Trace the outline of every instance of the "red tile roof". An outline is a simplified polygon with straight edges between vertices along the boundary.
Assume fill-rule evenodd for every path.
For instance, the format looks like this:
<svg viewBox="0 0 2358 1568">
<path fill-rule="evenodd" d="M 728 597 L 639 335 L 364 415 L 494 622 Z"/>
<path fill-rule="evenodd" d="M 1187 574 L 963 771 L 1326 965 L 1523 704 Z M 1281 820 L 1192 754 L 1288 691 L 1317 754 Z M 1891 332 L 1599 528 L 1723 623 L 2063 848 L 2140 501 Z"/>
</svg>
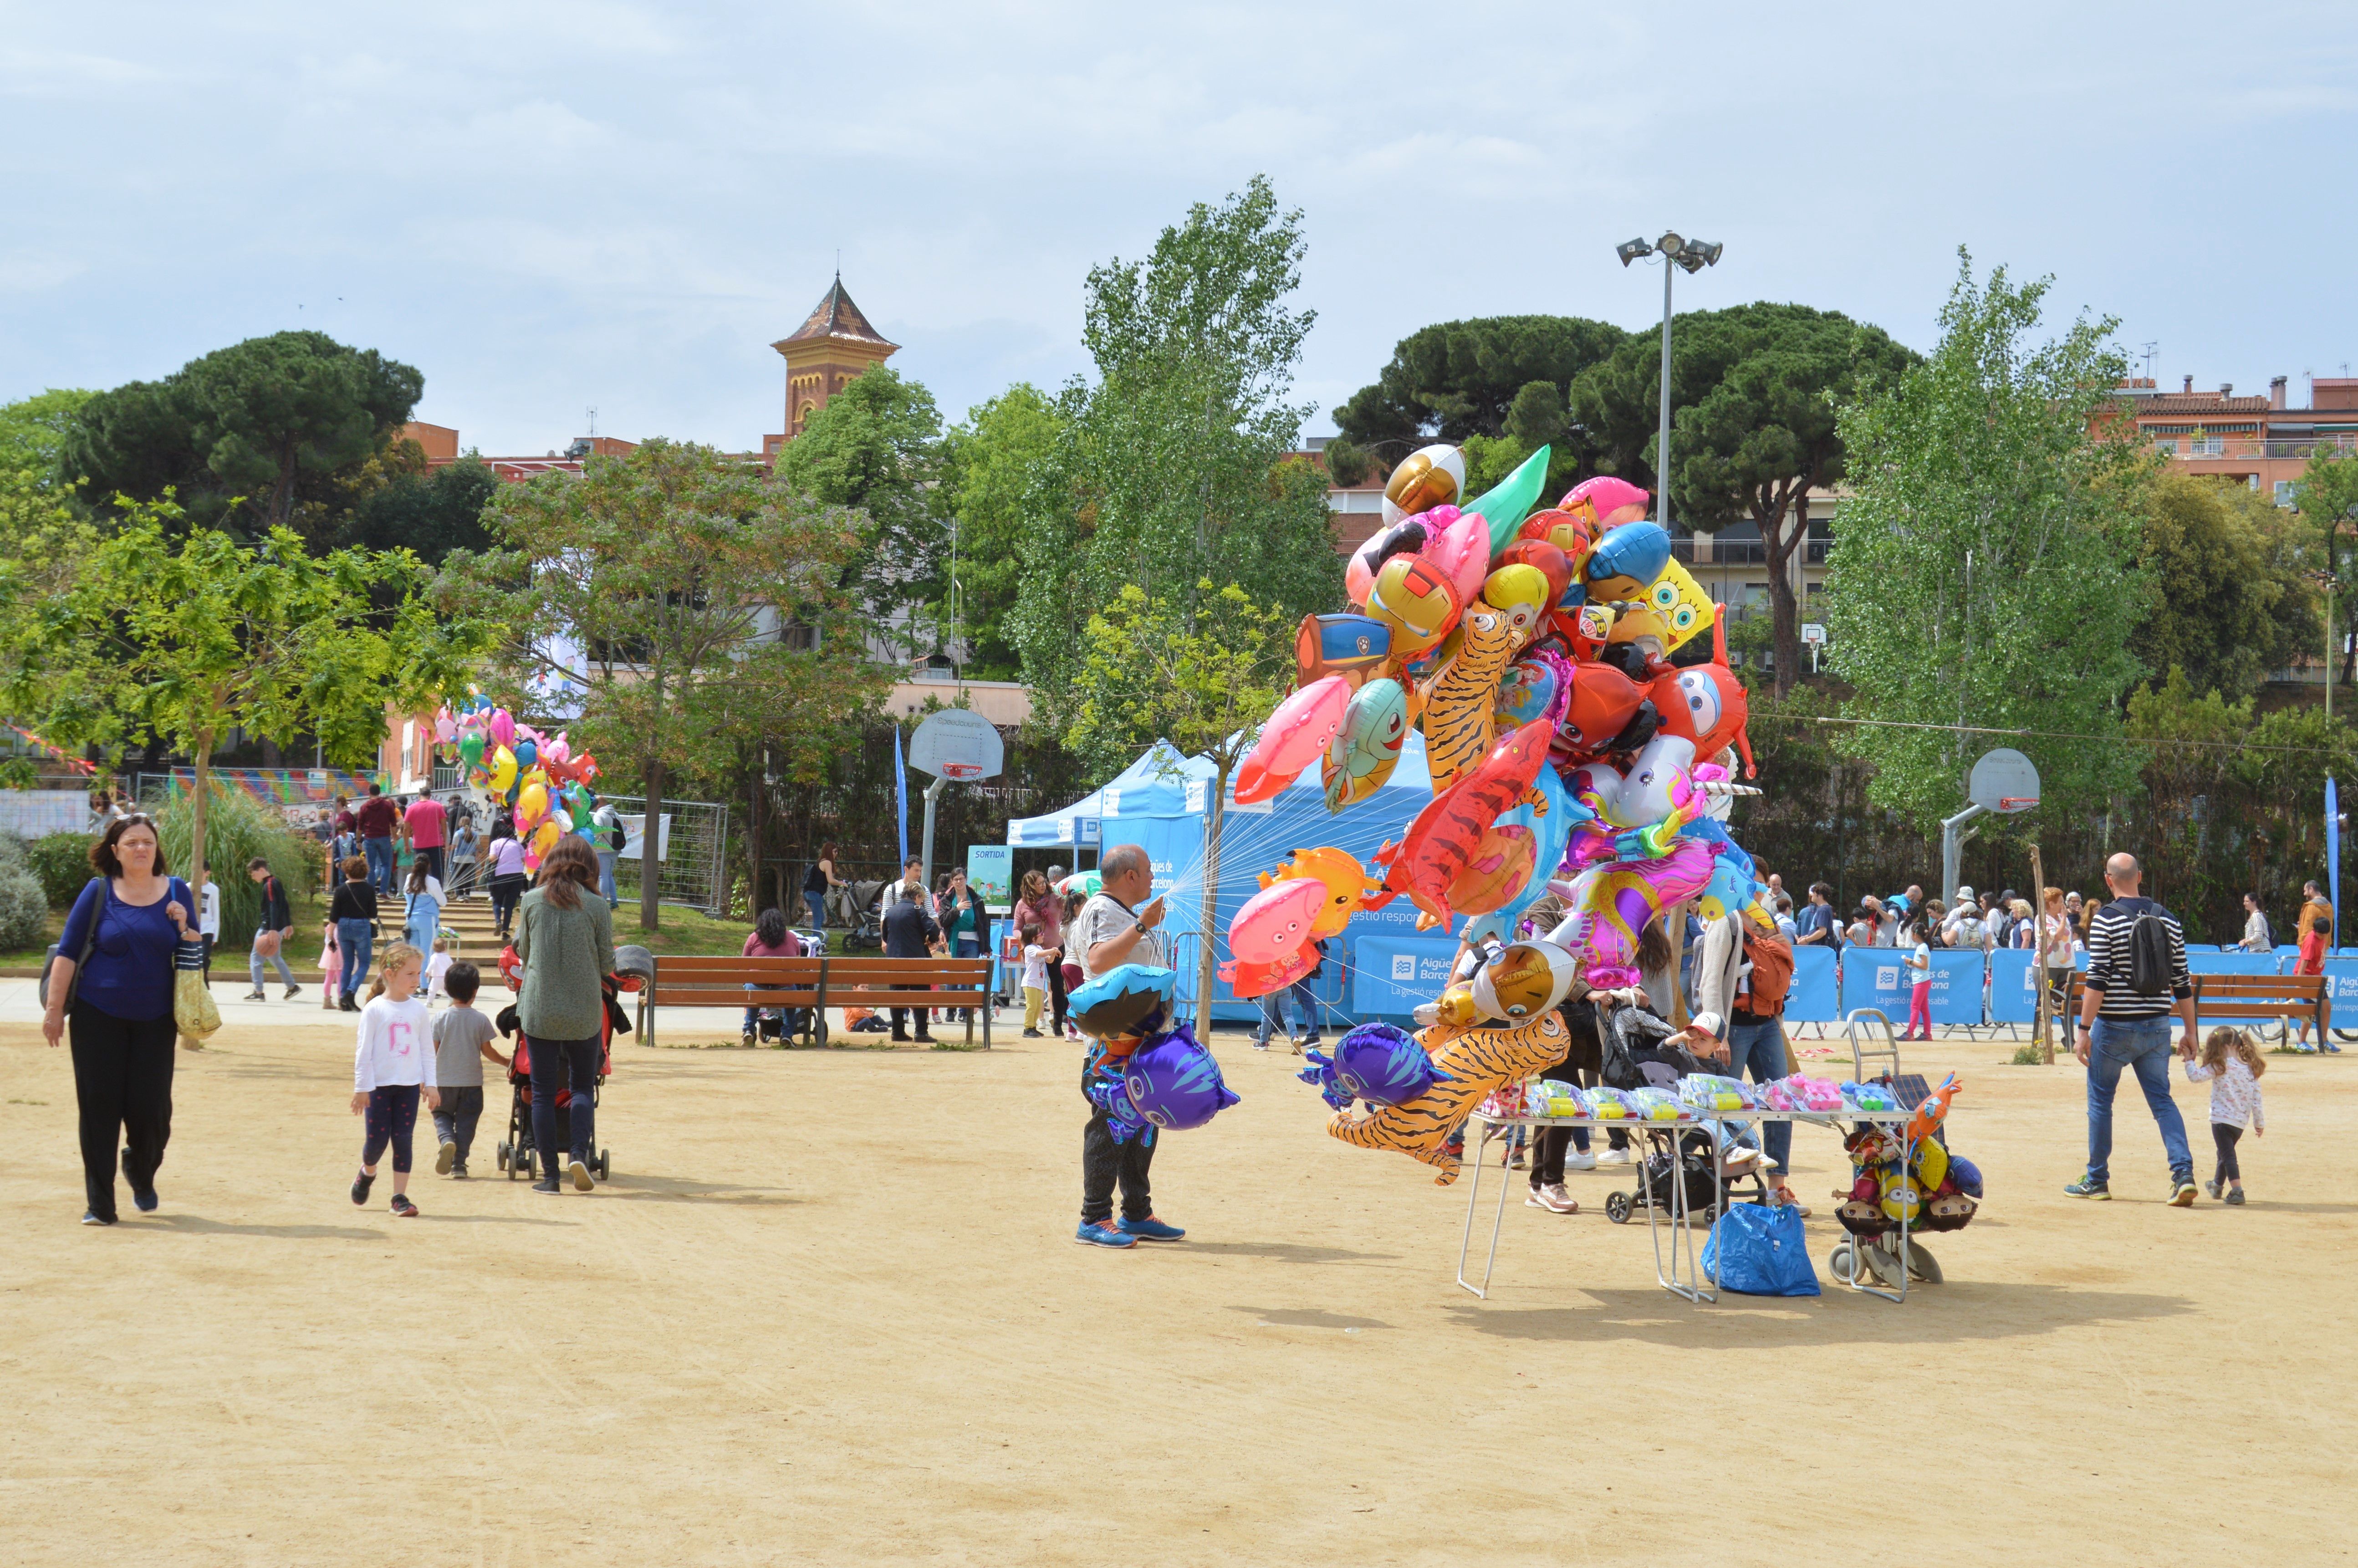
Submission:
<svg viewBox="0 0 2358 1568">
<path fill-rule="evenodd" d="M 878 344 L 889 348 L 898 348 L 876 331 L 842 287 L 839 276 L 801 327 L 772 346 L 782 349 L 788 343 L 838 339 Z"/>
</svg>

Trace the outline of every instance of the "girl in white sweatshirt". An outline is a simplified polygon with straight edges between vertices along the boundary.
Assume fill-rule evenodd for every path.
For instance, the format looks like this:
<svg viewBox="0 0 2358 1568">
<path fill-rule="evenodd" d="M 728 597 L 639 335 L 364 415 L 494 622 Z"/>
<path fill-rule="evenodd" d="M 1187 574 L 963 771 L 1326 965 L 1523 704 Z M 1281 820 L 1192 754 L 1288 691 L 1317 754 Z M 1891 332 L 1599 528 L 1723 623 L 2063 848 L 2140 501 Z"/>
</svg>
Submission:
<svg viewBox="0 0 2358 1568">
<path fill-rule="evenodd" d="M 423 954 L 408 943 L 395 942 L 386 948 L 359 1022 L 352 1112 L 364 1117 L 364 1141 L 360 1172 L 350 1190 L 354 1206 L 366 1205 L 380 1157 L 391 1144 L 395 1174 L 391 1211 L 399 1217 L 415 1217 L 419 1212 L 405 1193 L 412 1165 L 412 1138 L 421 1095 L 429 1108 L 439 1108 L 431 1022 L 427 1002 L 415 994 L 423 967 Z"/>
<path fill-rule="evenodd" d="M 2265 1112 L 2258 1078 L 2266 1070 L 2266 1062 L 2250 1035 L 2242 1030 L 2224 1026 L 2214 1028 L 2204 1042 L 2200 1061 L 2183 1065 L 2189 1082 L 2211 1082 L 2211 1121 L 2219 1160 L 2213 1180 L 2205 1184 L 2211 1196 L 2220 1198 L 2225 1184 L 2224 1202 L 2234 1206 L 2245 1203 L 2235 1144 L 2248 1123 L 2255 1139 L 2265 1135 Z"/>
</svg>

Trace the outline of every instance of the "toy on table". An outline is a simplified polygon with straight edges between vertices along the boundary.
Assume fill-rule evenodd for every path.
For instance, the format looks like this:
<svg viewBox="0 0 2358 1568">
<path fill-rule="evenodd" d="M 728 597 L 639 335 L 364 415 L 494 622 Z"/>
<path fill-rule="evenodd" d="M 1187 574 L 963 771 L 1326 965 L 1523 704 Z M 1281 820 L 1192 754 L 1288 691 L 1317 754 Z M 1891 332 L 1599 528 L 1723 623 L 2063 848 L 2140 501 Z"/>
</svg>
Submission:
<svg viewBox="0 0 2358 1568">
<path fill-rule="evenodd" d="M 1652 1122 L 1687 1122 L 1695 1119 L 1693 1112 L 1672 1090 L 1650 1086 L 1627 1092 L 1639 1119 Z"/>
<path fill-rule="evenodd" d="M 1729 1076 L 1705 1074 L 1690 1074 L 1680 1078 L 1677 1089 L 1678 1097 L 1684 1105 L 1702 1111 L 1730 1111 L 1759 1108 L 1753 1093 L 1742 1081 Z"/>
<path fill-rule="evenodd" d="M 1638 1111 L 1628 1092 L 1611 1087 L 1597 1087 L 1585 1089 L 1581 1092 L 1589 1108 L 1589 1115 L 1599 1120 L 1620 1120 L 1636 1119 Z"/>
<path fill-rule="evenodd" d="M 1888 1111 L 1899 1108 L 1897 1100 L 1888 1087 L 1881 1084 L 1844 1081 L 1839 1090 L 1845 1103 L 1845 1108 L 1866 1111 Z"/>
</svg>

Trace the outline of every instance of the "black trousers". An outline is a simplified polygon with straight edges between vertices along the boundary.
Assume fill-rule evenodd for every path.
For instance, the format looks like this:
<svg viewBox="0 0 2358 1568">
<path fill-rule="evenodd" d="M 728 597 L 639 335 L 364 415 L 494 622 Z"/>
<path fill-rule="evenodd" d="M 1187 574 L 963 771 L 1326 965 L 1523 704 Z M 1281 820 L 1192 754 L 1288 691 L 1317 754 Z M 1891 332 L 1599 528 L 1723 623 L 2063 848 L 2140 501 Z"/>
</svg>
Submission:
<svg viewBox="0 0 2358 1568">
<path fill-rule="evenodd" d="M 511 873 L 493 877 L 490 889 L 495 925 L 501 934 L 505 935 L 511 926 L 514 914 L 522 896 L 529 889 L 529 879 L 520 874 Z"/>
<path fill-rule="evenodd" d="M 147 1021 L 121 1020 L 77 999 L 69 1020 L 70 1044 L 75 1076 L 81 1151 L 84 1166 L 87 1208 L 103 1221 L 116 1219 L 115 1178 L 118 1148 L 123 1149 L 122 1168 L 135 1193 L 152 1189 L 169 1137 L 177 1029 L 171 1014 Z"/>
<path fill-rule="evenodd" d="M 1111 1217 L 1113 1192 L 1119 1184 L 1122 1197 L 1122 1217 L 1140 1221 L 1152 1216 L 1149 1172 L 1154 1150 L 1147 1139 L 1154 1134 L 1152 1128 L 1133 1136 L 1127 1143 L 1116 1143 L 1104 1111 L 1094 1107 L 1084 1131 L 1082 1224 L 1101 1223 Z M 1085 1067 L 1081 1082 L 1085 1093 L 1087 1087 L 1088 1069 Z"/>
<path fill-rule="evenodd" d="M 897 1040 L 906 1040 L 910 1038 L 905 1026 L 907 1015 L 913 1010 L 916 1014 L 916 1039 L 931 1040 L 929 1030 L 930 1010 L 926 1008 L 907 1009 L 900 1007 L 894 1007 L 889 1010 L 891 1023 L 891 1038 Z M 896 990 L 930 990 L 929 987 L 918 985 L 904 985 L 896 983 L 891 988 Z"/>
<path fill-rule="evenodd" d="M 2240 1168 L 2237 1154 L 2237 1144 L 2244 1130 L 2241 1126 L 2212 1122 L 2212 1127 L 2217 1155 L 2217 1169 L 2214 1180 L 2222 1184 L 2231 1181 L 2240 1181 Z"/>
<path fill-rule="evenodd" d="M 1052 1033 L 1058 1038 L 1063 1035 L 1068 1014 L 1067 994 L 1061 959 L 1044 964 L 1048 983 L 1048 990 L 1052 1010 Z"/>
</svg>

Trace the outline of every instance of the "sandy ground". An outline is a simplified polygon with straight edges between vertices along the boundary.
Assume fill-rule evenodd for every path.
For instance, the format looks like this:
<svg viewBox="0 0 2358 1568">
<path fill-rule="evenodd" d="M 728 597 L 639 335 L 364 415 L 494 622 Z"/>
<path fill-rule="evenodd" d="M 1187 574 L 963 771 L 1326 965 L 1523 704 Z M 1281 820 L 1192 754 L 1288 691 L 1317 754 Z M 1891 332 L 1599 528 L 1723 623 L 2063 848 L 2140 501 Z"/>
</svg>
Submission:
<svg viewBox="0 0 2358 1568">
<path fill-rule="evenodd" d="M 1191 1239 L 1114 1255 L 1073 1245 L 1081 1103 L 1073 1046 L 1017 1041 L 992 1054 L 621 1049 L 600 1122 L 616 1176 L 595 1195 L 541 1197 L 509 1181 L 416 1179 L 417 1222 L 350 1205 L 349 1031 L 323 1014 L 241 1008 L 211 1051 L 182 1056 L 160 1215 L 82 1228 L 69 1062 L 18 1022 L 0 1035 L 0 1559 L 12 1563 L 505 1564 L 545 1562 L 897 1563 L 1821 1562 L 1859 1552 L 1919 1563 L 2332 1563 L 2352 1554 L 2353 1210 L 2343 1171 L 2358 1059 L 2272 1059 L 2269 1137 L 2247 1150 L 2252 1206 L 2167 1209 L 2158 1141 L 2141 1102 L 2124 1107 L 2113 1204 L 2063 1198 L 2084 1149 L 2078 1072 L 1999 1065 L 2009 1046 L 1958 1040 L 1919 1048 L 1909 1065 L 1967 1072 L 1953 1142 L 1984 1166 L 1993 1195 L 1973 1228 L 1937 1243 L 1949 1280 L 1898 1306 L 1833 1290 L 1819 1300 L 1686 1305 L 1655 1287 L 1644 1229 L 1601 1217 L 1613 1173 L 1573 1176 L 1580 1217 L 1510 1207 L 1494 1300 L 1476 1303 L 1451 1282 L 1464 1197 L 1405 1159 L 1337 1145 L 1290 1060 L 1220 1042 L 1240 1106 L 1160 1151 L 1157 1205 Z M 1839 1149 L 1805 1129 L 1795 1148 L 1822 1274 Z M 2177 1096 L 2207 1147 L 2201 1095 L 2182 1084 Z"/>
</svg>

